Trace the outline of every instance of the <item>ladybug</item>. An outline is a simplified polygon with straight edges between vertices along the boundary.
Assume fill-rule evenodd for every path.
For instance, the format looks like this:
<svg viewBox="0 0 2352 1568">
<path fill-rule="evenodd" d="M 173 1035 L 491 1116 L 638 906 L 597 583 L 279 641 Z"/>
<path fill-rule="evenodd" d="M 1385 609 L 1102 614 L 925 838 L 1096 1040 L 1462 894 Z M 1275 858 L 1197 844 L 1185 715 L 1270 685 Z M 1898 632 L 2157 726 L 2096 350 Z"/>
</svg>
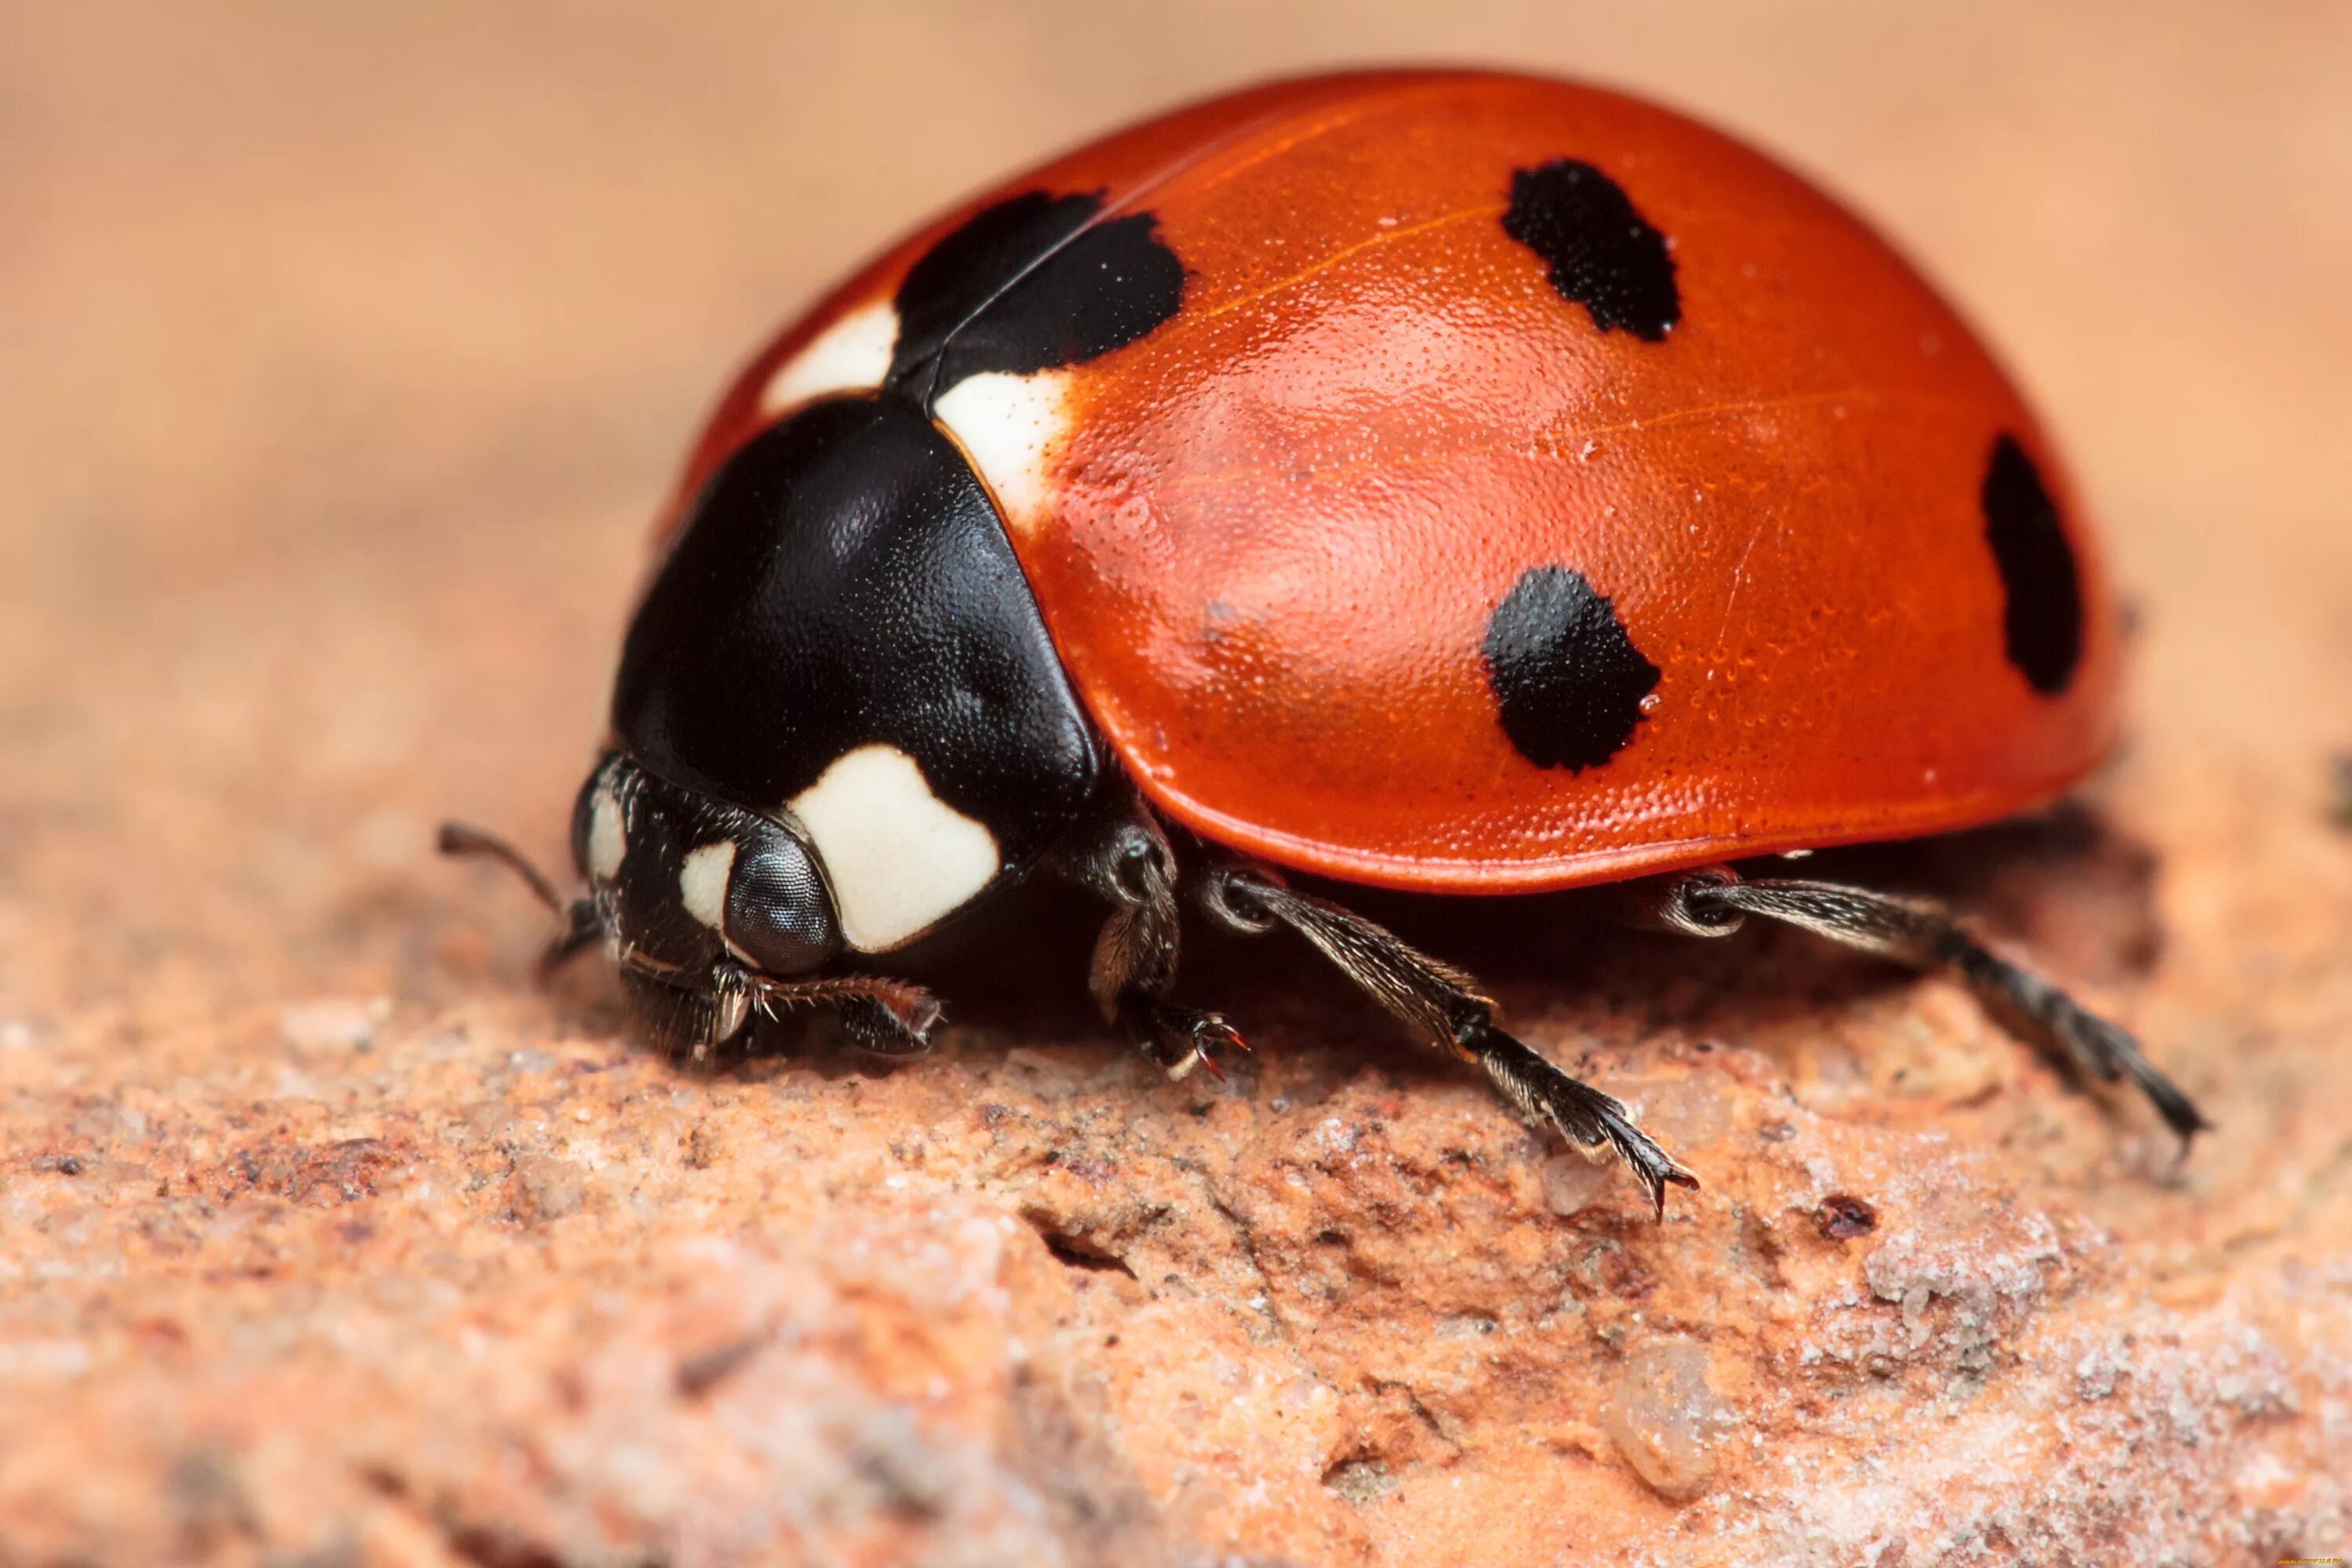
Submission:
<svg viewBox="0 0 2352 1568">
<path fill-rule="evenodd" d="M 1801 178 L 1715 130 L 1636 100 L 1551 79 L 1455 70 L 1385 70 L 1284 80 L 1179 110 L 1053 161 L 923 227 L 842 285 L 747 366 L 693 450 L 621 653 L 607 741 L 576 802 L 571 847 L 587 893 L 568 902 L 499 840 L 453 825 L 444 847 L 509 859 L 563 919 L 550 962 L 600 942 L 660 1036 L 705 1055 L 764 1014 L 830 1008 L 867 1048 L 919 1052 L 940 1011 L 928 993 L 866 968 L 1041 868 L 1095 891 L 1108 906 L 1090 978 L 1104 1016 L 1176 1079 L 1242 1042 L 1222 1016 L 1172 1001 L 1183 901 L 1238 931 L 1290 931 L 1415 1030 L 1574 1142 L 1622 1154 L 1662 1215 L 1665 1185 L 1697 1183 L 1613 1100 L 1511 1037 L 1474 978 L 1283 875 L 1435 894 L 1519 895 L 1618 880 L 1654 924 L 1717 937 L 1757 915 L 1958 979 L 2098 1079 L 2132 1078 L 2184 1140 L 2209 1124 L 2123 1032 L 1927 908 L 1841 884 L 1740 878 L 1725 860 L 1969 827 L 2060 795 L 2106 755 L 2116 735 L 2121 629 L 2106 572 L 2050 440 L 1984 345 L 1886 242 Z"/>
</svg>

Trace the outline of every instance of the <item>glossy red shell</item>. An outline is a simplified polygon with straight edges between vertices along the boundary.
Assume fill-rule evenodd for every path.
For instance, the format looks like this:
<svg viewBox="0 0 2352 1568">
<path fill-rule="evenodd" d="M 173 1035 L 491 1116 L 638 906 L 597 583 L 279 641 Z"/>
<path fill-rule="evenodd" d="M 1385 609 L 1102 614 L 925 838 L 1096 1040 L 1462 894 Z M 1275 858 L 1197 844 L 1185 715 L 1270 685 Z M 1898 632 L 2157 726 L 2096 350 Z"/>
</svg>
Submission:
<svg viewBox="0 0 2352 1568">
<path fill-rule="evenodd" d="M 1392 887 L 1489 892 L 1549 889 L 1748 854 L 1948 830 L 1996 818 L 2063 792 L 2107 752 L 2116 731 L 2120 637 L 2107 577 L 2057 456 L 2019 395 L 1969 327 L 1892 248 L 1845 210 L 1773 161 L 1691 120 L 1618 95 L 1552 80 L 1467 72 L 1391 72 L 1315 78 L 1244 91 L 1122 132 L 1015 179 L 893 247 L 761 354 L 724 401 L 689 467 L 685 493 L 768 419 L 759 397 L 771 374 L 845 310 L 888 296 L 917 256 L 975 209 L 1025 190 L 1104 192 L 1107 216 L 1148 210 L 1187 271 L 1181 313 L 1141 340 L 1064 373 L 1039 505 L 1008 510 L 1008 530 L 1074 684 L 1117 754 L 1157 806 L 1205 836 L 1292 867 Z M 1490 616 L 1524 571 L 1556 563 L 1583 574 L 1662 673 L 1633 737 L 1606 764 L 1577 770 L 1532 763 L 1505 735 L 1480 643 Z M 1501 226 L 1513 172 L 1566 157 L 1603 169 L 1671 244 L 1682 318 L 1662 342 L 1602 330 L 1549 285 L 1543 263 Z M 2038 692 L 2003 653 L 2004 592 L 1979 500 L 1990 449 L 2009 435 L 2045 479 L 2080 574 L 2082 653 L 2062 691 Z"/>
</svg>

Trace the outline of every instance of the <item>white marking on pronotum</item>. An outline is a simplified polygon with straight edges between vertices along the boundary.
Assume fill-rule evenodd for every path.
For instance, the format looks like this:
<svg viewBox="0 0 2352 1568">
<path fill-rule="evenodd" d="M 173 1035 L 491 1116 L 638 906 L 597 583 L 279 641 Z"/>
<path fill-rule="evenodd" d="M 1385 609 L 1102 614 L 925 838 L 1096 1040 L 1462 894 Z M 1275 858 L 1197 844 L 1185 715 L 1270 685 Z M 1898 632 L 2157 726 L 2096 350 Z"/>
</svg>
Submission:
<svg viewBox="0 0 2352 1568">
<path fill-rule="evenodd" d="M 625 857 L 626 845 L 624 817 L 620 805 L 610 788 L 600 788 L 592 798 L 588 839 L 588 871 L 593 880 L 610 881 L 617 873 Z"/>
<path fill-rule="evenodd" d="M 887 952 L 913 939 L 971 900 L 994 879 L 1003 863 L 999 846 L 985 826 L 943 804 L 932 792 L 914 759 L 893 746 L 876 743 L 855 748 L 834 762 L 813 785 L 788 803 L 824 863 L 845 938 L 849 946 L 865 952 Z"/>
<path fill-rule="evenodd" d="M 1068 426 L 1064 402 L 1067 381 L 1064 373 L 1049 371 L 1024 376 L 992 372 L 967 376 L 933 403 L 933 417 L 954 437 L 994 496 L 1009 527 L 1026 531 L 1043 521 L 1050 491 L 1046 470 Z"/>
<path fill-rule="evenodd" d="M 760 396 L 761 414 L 772 416 L 803 403 L 828 394 L 879 387 L 887 373 L 899 328 L 892 303 L 885 299 L 847 311 L 772 374 Z"/>
<path fill-rule="evenodd" d="M 698 847 L 685 856 L 679 877 L 680 899 L 686 910 L 696 921 L 715 931 L 723 931 L 729 884 L 737 847 L 732 839 L 723 839 Z"/>
</svg>

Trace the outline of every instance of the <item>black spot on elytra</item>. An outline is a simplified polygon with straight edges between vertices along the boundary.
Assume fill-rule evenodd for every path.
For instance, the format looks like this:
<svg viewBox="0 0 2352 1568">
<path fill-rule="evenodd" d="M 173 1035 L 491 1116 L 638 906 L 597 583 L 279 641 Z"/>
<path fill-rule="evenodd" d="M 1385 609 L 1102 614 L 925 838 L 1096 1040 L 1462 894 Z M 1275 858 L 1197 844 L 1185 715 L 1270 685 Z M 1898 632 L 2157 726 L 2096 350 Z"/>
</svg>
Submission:
<svg viewBox="0 0 2352 1568">
<path fill-rule="evenodd" d="M 1674 265 L 1664 237 L 1637 213 L 1623 190 L 1591 163 L 1564 159 L 1513 173 L 1509 205 L 1501 221 L 1507 235 L 1534 251 L 1548 266 L 1549 284 L 1567 300 L 1583 306 L 1599 331 L 1622 328 L 1648 342 L 1661 342 L 1682 316 Z"/>
<path fill-rule="evenodd" d="M 1491 685 L 1500 703 L 1501 724 L 1514 746 L 1536 765 L 1580 771 L 1607 763 L 1630 740 L 1643 715 L 1642 703 L 1660 679 L 1661 671 L 1636 648 L 1608 598 L 1597 593 L 1582 574 L 1562 566 L 1542 566 L 1525 572 L 1490 618 L 1482 647 Z"/>
<path fill-rule="evenodd" d="M 2063 692 L 2071 683 L 2082 651 L 2083 611 L 2078 566 L 2053 500 L 2034 464 L 2013 437 L 2003 433 L 1995 442 L 1979 495 L 1987 536 L 2005 589 L 2004 635 L 2007 657 L 2036 691 L 2049 697 Z"/>
<path fill-rule="evenodd" d="M 968 375 L 987 372 L 1021 374 L 1082 363 L 1142 338 L 1177 312 L 1185 281 L 1182 264 L 1157 235 L 1155 216 L 1146 211 L 1099 222 L 1101 194 L 1051 195 L 1033 191 L 988 207 L 936 243 L 911 268 L 895 296 L 899 329 L 886 387 L 915 396 L 925 405 Z"/>
</svg>

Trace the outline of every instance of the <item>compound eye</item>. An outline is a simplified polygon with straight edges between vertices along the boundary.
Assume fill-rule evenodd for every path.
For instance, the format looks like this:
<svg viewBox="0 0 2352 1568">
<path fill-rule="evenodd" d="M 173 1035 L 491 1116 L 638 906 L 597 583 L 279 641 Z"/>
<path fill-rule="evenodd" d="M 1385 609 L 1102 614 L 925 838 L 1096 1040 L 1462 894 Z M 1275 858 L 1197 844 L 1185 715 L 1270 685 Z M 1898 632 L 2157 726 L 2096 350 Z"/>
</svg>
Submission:
<svg viewBox="0 0 2352 1568">
<path fill-rule="evenodd" d="M 739 842 L 739 854 L 729 883 L 725 917 L 725 936 L 762 972 L 784 975 L 804 973 L 837 953 L 842 941 L 829 891 L 806 848 L 783 830 L 775 829 Z"/>
</svg>

